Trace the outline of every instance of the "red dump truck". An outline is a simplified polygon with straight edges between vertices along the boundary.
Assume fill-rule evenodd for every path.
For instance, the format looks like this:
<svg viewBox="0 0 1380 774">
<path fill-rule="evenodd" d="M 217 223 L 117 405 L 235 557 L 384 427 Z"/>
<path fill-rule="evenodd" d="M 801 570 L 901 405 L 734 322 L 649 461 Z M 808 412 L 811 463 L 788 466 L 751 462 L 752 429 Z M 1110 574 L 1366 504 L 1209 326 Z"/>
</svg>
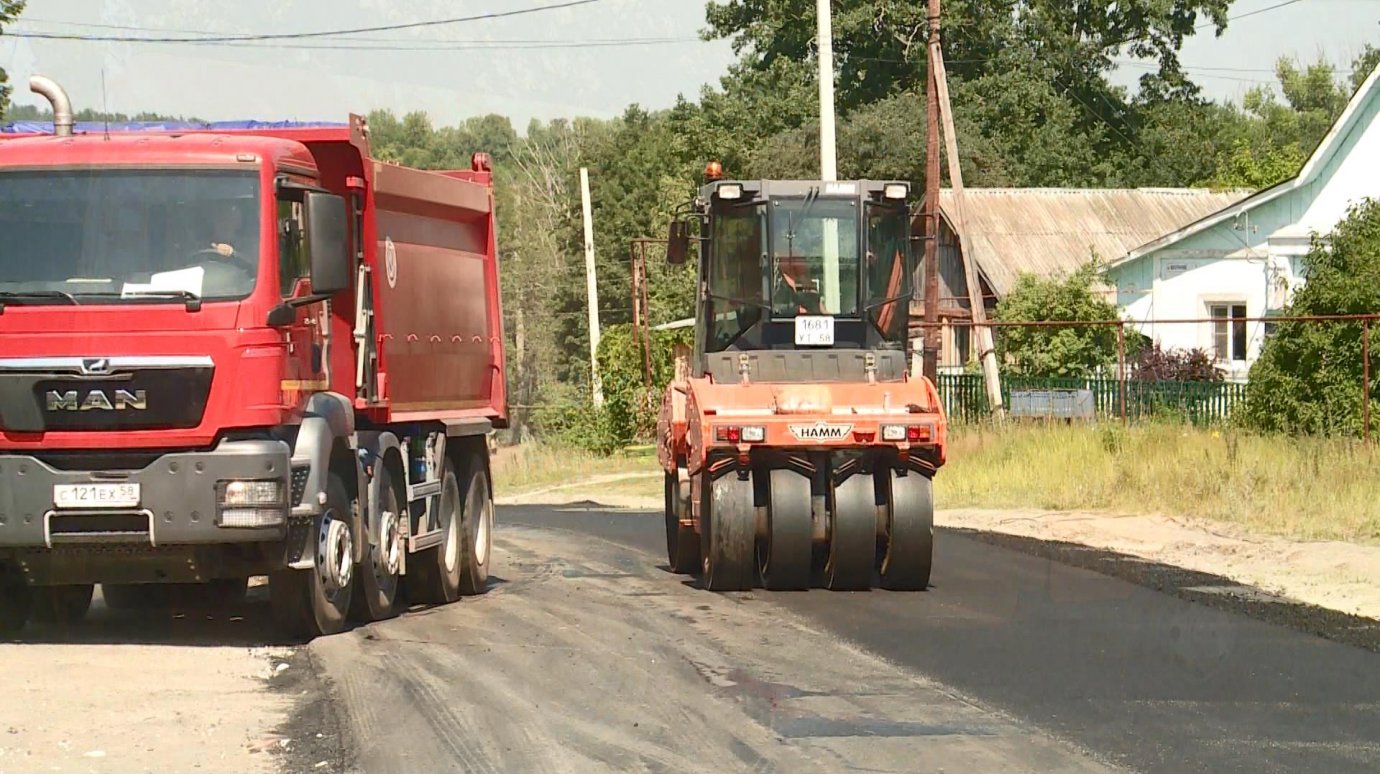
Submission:
<svg viewBox="0 0 1380 774">
<path fill-rule="evenodd" d="M 154 584 L 175 584 L 219 600 L 244 595 L 249 577 L 268 575 L 274 617 L 290 632 L 303 638 L 338 632 L 348 619 L 377 620 L 398 614 L 405 601 L 443 603 L 486 590 L 494 517 L 486 435 L 508 421 L 492 180 L 488 156 L 476 152 L 469 170 L 430 173 L 374 160 L 365 121 L 353 115 L 347 124 L 74 125 L 69 98 L 55 82 L 37 76 L 29 85 L 53 104 L 53 125 L 7 127 L 0 135 L 0 631 L 14 632 L 32 617 L 71 622 L 86 614 L 97 583 L 110 606 L 135 605 Z"/>
</svg>

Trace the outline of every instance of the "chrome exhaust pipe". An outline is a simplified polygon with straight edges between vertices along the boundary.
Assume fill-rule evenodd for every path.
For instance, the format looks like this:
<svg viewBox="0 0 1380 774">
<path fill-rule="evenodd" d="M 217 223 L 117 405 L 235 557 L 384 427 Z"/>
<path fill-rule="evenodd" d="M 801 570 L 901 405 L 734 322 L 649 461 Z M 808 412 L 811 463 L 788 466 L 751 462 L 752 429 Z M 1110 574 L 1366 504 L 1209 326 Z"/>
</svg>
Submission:
<svg viewBox="0 0 1380 774">
<path fill-rule="evenodd" d="M 55 81 L 47 77 L 39 75 L 35 75 L 30 78 L 29 87 L 32 92 L 45 97 L 52 107 L 54 124 L 54 135 L 60 137 L 69 137 L 73 135 L 74 117 L 70 100 L 64 89 Z"/>
</svg>

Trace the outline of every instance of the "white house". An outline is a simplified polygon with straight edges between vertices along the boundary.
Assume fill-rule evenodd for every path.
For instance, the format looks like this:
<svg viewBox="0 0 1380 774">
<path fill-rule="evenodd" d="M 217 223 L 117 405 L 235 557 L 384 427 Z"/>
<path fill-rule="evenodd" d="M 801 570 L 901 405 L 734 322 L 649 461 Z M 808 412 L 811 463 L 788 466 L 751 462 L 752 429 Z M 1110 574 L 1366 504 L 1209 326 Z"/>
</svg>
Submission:
<svg viewBox="0 0 1380 774">
<path fill-rule="evenodd" d="M 1380 198 L 1380 87 L 1374 70 L 1353 96 L 1345 110 L 1296 177 L 1251 196 L 1133 250 L 1106 266 L 1107 280 L 1116 287 L 1121 314 L 1144 334 L 1168 348 L 1202 348 L 1213 354 L 1232 378 L 1244 379 L 1273 325 L 1247 319 L 1264 318 L 1280 313 L 1307 275 L 1304 261 L 1313 235 L 1328 235 L 1352 206 L 1367 198 Z M 1190 324 L 1170 322 L 1176 320 L 1212 318 L 1213 322 Z"/>
</svg>

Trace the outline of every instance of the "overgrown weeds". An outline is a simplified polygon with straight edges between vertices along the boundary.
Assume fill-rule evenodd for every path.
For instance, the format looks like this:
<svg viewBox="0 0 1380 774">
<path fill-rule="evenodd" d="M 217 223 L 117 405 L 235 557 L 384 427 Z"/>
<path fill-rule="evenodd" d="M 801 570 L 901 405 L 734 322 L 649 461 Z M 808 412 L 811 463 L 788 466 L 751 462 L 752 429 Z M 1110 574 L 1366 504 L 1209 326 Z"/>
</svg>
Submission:
<svg viewBox="0 0 1380 774">
<path fill-rule="evenodd" d="M 1376 473 L 1377 453 L 1352 440 L 1258 435 L 1223 429 L 1199 429 L 1181 424 L 1151 424 L 1126 428 L 1111 423 L 1098 426 L 1029 426 L 954 428 L 947 463 L 936 479 L 938 507 L 1026 507 L 1057 510 L 1097 510 L 1191 516 L 1238 524 L 1253 531 L 1296 538 L 1380 542 L 1380 477 Z"/>
</svg>

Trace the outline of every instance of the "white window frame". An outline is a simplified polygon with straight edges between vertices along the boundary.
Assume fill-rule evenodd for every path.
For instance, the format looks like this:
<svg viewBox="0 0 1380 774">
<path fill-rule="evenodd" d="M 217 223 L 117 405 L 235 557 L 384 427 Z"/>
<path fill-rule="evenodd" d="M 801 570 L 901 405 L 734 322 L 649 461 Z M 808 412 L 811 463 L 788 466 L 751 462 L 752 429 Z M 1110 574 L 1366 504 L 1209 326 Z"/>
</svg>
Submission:
<svg viewBox="0 0 1380 774">
<path fill-rule="evenodd" d="M 1244 321 L 1249 318 L 1249 306 L 1245 299 L 1213 299 L 1205 302 L 1206 317 L 1214 319 L 1209 323 L 1208 338 L 1213 356 L 1217 363 L 1226 365 L 1248 362 L 1250 354 L 1250 336 L 1249 323 Z M 1222 352 L 1218 345 L 1218 326 L 1226 324 L 1226 353 Z M 1234 320 L 1241 319 L 1240 330 L 1240 342 L 1236 340 Z M 1226 312 L 1219 323 L 1215 312 L 1223 308 Z M 1239 345 L 1243 357 L 1237 358 L 1233 355 Z M 1243 313 L 1239 318 L 1231 313 L 1239 307 Z"/>
</svg>

